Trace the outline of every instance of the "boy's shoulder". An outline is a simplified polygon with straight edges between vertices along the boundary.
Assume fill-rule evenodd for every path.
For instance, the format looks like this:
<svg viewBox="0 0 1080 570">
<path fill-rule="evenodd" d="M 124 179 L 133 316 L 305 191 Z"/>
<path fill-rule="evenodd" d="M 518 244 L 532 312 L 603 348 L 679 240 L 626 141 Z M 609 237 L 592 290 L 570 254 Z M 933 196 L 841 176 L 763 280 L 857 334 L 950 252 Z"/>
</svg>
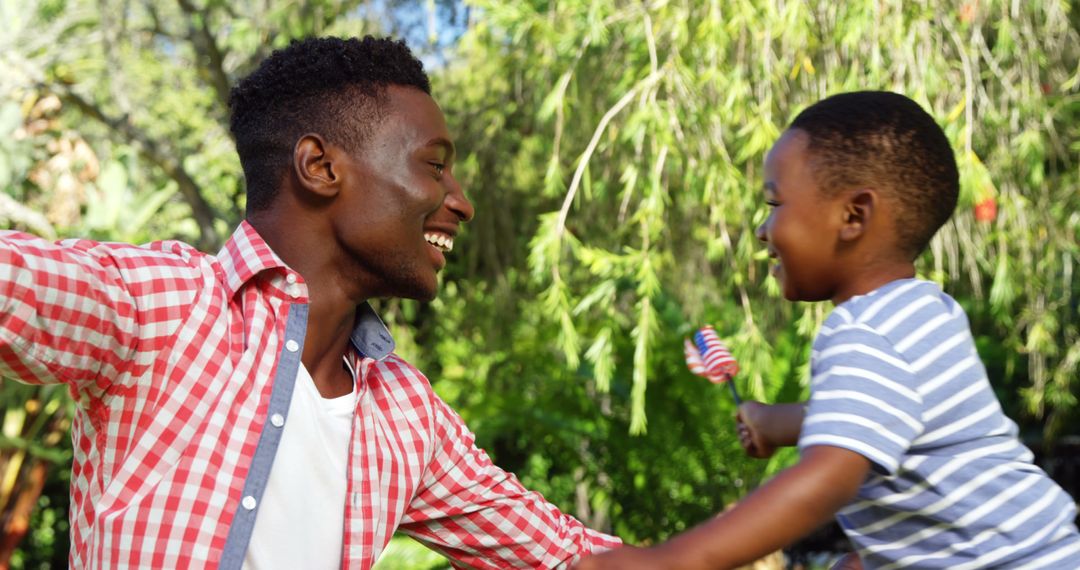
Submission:
<svg viewBox="0 0 1080 570">
<path fill-rule="evenodd" d="M 936 283 L 915 278 L 893 281 L 867 294 L 854 297 L 837 306 L 827 318 L 815 339 L 815 348 L 819 350 L 838 342 L 845 344 L 862 343 L 876 345 L 887 352 L 906 360 L 917 357 L 935 342 L 970 332 L 966 315 L 961 306 Z"/>
<path fill-rule="evenodd" d="M 887 336 L 897 331 L 902 332 L 908 326 L 915 326 L 929 318 L 949 319 L 964 316 L 963 310 L 953 298 L 944 292 L 937 283 L 916 278 L 909 278 L 892 281 L 867 294 L 856 296 L 837 306 L 825 321 L 823 330 L 856 327 L 876 331 Z"/>
</svg>

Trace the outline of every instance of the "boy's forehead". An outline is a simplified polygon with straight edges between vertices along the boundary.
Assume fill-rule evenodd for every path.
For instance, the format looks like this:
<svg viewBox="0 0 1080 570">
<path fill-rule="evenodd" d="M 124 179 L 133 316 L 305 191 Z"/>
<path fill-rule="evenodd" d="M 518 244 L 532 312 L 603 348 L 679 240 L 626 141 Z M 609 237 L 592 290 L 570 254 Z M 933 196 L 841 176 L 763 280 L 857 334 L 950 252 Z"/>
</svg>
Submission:
<svg viewBox="0 0 1080 570">
<path fill-rule="evenodd" d="M 774 175 L 781 170 L 800 169 L 807 165 L 810 158 L 809 151 L 810 136 L 799 129 L 789 129 L 778 139 L 767 153 L 765 163 L 765 169 L 767 176 L 771 171 Z"/>
<path fill-rule="evenodd" d="M 778 159 L 789 160 L 803 158 L 808 147 L 809 143 L 809 135 L 800 129 L 788 129 L 782 133 L 781 137 L 775 142 L 768 154 L 775 155 Z"/>
</svg>

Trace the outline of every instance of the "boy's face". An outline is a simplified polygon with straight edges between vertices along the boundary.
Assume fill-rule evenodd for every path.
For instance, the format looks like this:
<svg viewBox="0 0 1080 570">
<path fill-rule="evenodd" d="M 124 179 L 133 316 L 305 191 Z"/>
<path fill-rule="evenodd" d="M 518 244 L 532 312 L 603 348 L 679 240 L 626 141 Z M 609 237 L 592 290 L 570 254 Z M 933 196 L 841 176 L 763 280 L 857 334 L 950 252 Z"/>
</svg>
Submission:
<svg viewBox="0 0 1080 570">
<path fill-rule="evenodd" d="M 809 136 L 798 129 L 786 131 L 768 153 L 764 168 L 764 195 L 770 210 L 768 217 L 756 231 L 757 238 L 765 243 L 770 257 L 775 263 L 771 268 L 772 275 L 778 279 L 785 298 L 792 301 L 818 301 L 836 298 L 843 270 L 842 264 L 837 261 L 838 235 L 843 217 L 839 200 L 822 195 L 813 173 L 807 150 Z"/>
</svg>

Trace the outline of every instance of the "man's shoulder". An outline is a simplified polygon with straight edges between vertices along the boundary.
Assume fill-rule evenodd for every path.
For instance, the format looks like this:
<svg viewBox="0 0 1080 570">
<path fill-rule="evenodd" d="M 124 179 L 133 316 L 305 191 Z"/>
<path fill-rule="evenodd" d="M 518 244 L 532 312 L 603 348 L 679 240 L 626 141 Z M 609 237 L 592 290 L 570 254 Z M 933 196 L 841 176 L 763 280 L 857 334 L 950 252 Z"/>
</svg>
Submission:
<svg viewBox="0 0 1080 570">
<path fill-rule="evenodd" d="M 138 295 L 148 294 L 157 295 L 167 291 L 174 295 L 186 290 L 193 292 L 209 287 L 214 288 L 223 280 L 220 264 L 215 256 L 203 252 L 191 245 L 177 240 L 162 240 L 139 245 L 102 242 L 94 247 L 94 253 L 103 258 L 108 258 L 103 262 L 115 264 L 131 293 Z M 191 301 L 175 298 L 181 302 Z"/>
<path fill-rule="evenodd" d="M 215 273 L 216 258 L 200 251 L 195 247 L 177 240 L 162 240 L 140 245 L 123 242 L 100 241 L 84 238 L 49 239 L 24 233 L 7 231 L 0 234 L 6 245 L 24 257 L 28 266 L 63 272 L 60 267 L 69 267 L 68 271 L 84 271 L 86 275 L 108 276 L 114 283 L 137 287 L 140 283 L 147 283 L 156 290 L 178 288 L 185 281 L 197 281 L 201 278 Z"/>
<path fill-rule="evenodd" d="M 82 238 L 69 238 L 57 242 L 60 246 L 83 252 L 101 258 L 110 258 L 116 261 L 118 265 L 134 267 L 163 266 L 175 267 L 196 265 L 205 262 L 213 262 L 216 258 L 199 250 L 193 246 L 178 240 L 160 240 L 142 244 L 119 242 L 98 241 Z"/>
<path fill-rule="evenodd" d="M 391 353 L 378 360 L 374 360 L 372 365 L 377 372 L 377 376 L 386 392 L 393 397 L 420 398 L 427 400 L 438 397 L 433 390 L 430 381 L 418 368 L 396 353 Z"/>
<path fill-rule="evenodd" d="M 396 353 L 392 353 L 379 360 L 372 360 L 368 372 L 365 376 L 375 406 L 388 418 L 398 421 L 404 420 L 409 423 L 409 429 L 415 429 L 426 432 L 433 429 L 448 417 L 454 415 L 452 409 L 433 389 L 427 377 L 415 366 Z"/>
</svg>

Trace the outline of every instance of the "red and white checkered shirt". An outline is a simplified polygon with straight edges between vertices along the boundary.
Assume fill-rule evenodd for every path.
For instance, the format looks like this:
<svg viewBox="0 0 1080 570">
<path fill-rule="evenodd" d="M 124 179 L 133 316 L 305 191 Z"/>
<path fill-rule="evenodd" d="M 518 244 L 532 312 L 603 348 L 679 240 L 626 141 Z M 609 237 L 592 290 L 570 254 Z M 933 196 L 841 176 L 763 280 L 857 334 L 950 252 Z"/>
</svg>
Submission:
<svg viewBox="0 0 1080 570">
<path fill-rule="evenodd" d="M 215 257 L 173 240 L 141 247 L 76 240 L 54 243 L 16 232 L 0 232 L 0 375 L 32 383 L 67 383 L 80 405 L 73 423 L 72 526 L 71 566 L 78 568 L 240 568 L 284 424 L 302 350 L 307 321 L 307 289 L 301 277 L 285 265 L 245 221 Z M 618 539 L 585 528 L 490 462 L 460 418 L 433 393 L 425 376 L 392 352 L 393 339 L 369 306 L 362 305 L 351 341 L 358 354 L 357 379 L 360 391 L 350 443 L 342 568 L 370 568 L 397 529 L 448 555 L 457 567 L 493 568 L 558 568 L 589 552 L 618 546 Z"/>
</svg>

